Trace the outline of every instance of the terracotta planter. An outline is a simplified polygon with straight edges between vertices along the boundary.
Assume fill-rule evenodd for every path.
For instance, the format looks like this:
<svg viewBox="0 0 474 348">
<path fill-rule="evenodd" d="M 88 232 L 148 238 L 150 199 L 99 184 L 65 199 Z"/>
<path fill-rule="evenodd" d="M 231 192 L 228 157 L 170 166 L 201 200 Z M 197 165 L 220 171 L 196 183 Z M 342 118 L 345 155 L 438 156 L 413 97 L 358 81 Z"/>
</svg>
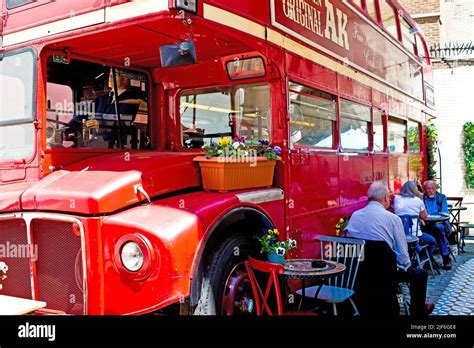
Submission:
<svg viewBox="0 0 474 348">
<path fill-rule="evenodd" d="M 271 161 L 264 157 L 258 157 L 251 162 L 243 162 L 232 161 L 232 158 L 219 158 L 213 157 L 208 159 L 202 155 L 193 159 L 199 163 L 201 170 L 202 181 L 204 190 L 211 191 L 224 191 L 263 187 L 272 187 L 274 171 L 276 161 Z"/>
</svg>

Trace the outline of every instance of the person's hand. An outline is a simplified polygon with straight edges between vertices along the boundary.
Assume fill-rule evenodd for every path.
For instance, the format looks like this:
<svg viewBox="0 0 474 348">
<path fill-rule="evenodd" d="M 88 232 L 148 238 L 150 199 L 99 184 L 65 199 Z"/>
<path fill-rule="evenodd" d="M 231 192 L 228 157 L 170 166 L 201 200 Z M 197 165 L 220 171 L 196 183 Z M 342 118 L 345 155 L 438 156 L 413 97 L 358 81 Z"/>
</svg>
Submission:
<svg viewBox="0 0 474 348">
<path fill-rule="evenodd" d="M 86 127 L 88 128 L 92 128 L 99 129 L 99 122 L 95 119 L 90 120 L 86 121 Z"/>
</svg>

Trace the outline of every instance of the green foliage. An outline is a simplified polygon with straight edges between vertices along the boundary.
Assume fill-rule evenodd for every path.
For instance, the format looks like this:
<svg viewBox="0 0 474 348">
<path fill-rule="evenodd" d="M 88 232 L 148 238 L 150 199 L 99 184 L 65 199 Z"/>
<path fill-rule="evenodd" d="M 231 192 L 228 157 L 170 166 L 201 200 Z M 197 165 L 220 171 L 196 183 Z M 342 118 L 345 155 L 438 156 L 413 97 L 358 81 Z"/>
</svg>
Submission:
<svg viewBox="0 0 474 348">
<path fill-rule="evenodd" d="M 409 151 L 412 152 L 416 153 L 420 152 L 420 147 L 419 130 L 418 126 L 414 127 L 410 127 L 408 130 L 408 143 Z"/>
<path fill-rule="evenodd" d="M 279 232 L 277 228 L 273 229 L 269 229 L 261 238 L 255 237 L 260 241 L 261 245 L 261 252 L 271 253 L 275 253 L 282 256 L 287 253 L 290 248 L 296 248 L 296 241 L 291 239 L 284 241 L 279 241 Z"/>
<path fill-rule="evenodd" d="M 278 160 L 281 158 L 277 155 L 281 154 L 281 149 L 278 145 L 273 147 L 269 145 L 268 141 L 259 140 L 258 145 L 252 146 L 246 145 L 244 138 L 237 138 L 232 141 L 228 138 L 221 138 L 217 143 L 211 142 L 210 146 L 204 146 L 205 153 L 206 157 L 222 157 L 245 158 L 260 156 L 266 157 L 269 160 Z"/>
<path fill-rule="evenodd" d="M 428 170 L 428 180 L 437 180 L 437 173 L 435 169 L 436 163 L 437 163 L 435 155 L 437 150 L 437 146 L 436 142 L 438 137 L 438 132 L 436 126 L 433 124 L 429 124 L 427 127 L 427 146 Z"/>
<path fill-rule="evenodd" d="M 463 127 L 464 133 L 464 146 L 463 144 L 465 158 L 466 176 L 465 175 L 466 180 L 466 184 L 468 188 L 474 188 L 474 122 L 466 122 Z"/>
</svg>

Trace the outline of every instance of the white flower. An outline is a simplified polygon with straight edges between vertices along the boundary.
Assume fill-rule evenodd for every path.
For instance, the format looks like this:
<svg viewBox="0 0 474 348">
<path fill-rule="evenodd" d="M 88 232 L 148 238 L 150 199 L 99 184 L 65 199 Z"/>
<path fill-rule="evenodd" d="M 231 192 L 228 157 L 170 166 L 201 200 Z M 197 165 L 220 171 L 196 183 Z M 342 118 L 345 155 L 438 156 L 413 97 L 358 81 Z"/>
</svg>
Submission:
<svg viewBox="0 0 474 348">
<path fill-rule="evenodd" d="M 216 152 L 220 155 L 224 153 L 223 152 L 222 150 L 218 150 L 218 152 Z"/>
<path fill-rule="evenodd" d="M 233 146 L 234 149 L 238 149 L 240 147 L 241 143 L 239 142 L 234 142 L 232 146 Z"/>
<path fill-rule="evenodd" d="M 276 250 L 276 254 L 282 256 L 285 254 L 285 249 L 281 247 L 278 247 Z"/>
<path fill-rule="evenodd" d="M 290 246 L 291 248 L 295 248 L 297 247 L 297 243 L 296 240 L 290 239 L 289 240 Z"/>
<path fill-rule="evenodd" d="M 7 273 L 8 269 L 9 269 L 6 263 L 2 262 L 0 262 L 0 270 L 4 272 L 2 273 Z"/>
</svg>

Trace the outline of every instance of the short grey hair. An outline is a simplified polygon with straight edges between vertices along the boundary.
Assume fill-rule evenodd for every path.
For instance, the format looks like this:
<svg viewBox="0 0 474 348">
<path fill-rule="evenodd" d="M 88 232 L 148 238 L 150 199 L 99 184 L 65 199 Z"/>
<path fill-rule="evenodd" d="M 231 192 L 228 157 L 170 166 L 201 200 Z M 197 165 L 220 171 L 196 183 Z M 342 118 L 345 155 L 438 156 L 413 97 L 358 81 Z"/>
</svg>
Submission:
<svg viewBox="0 0 474 348">
<path fill-rule="evenodd" d="M 419 193 L 417 186 L 414 181 L 407 181 L 402 187 L 400 191 L 400 196 L 405 197 L 414 198 L 412 197 L 416 197 L 420 194 Z"/>
<path fill-rule="evenodd" d="M 368 190 L 368 197 L 369 201 L 377 201 L 381 202 L 386 196 L 390 195 L 390 192 L 388 188 L 383 182 L 377 181 L 373 183 L 372 183 Z"/>
</svg>

